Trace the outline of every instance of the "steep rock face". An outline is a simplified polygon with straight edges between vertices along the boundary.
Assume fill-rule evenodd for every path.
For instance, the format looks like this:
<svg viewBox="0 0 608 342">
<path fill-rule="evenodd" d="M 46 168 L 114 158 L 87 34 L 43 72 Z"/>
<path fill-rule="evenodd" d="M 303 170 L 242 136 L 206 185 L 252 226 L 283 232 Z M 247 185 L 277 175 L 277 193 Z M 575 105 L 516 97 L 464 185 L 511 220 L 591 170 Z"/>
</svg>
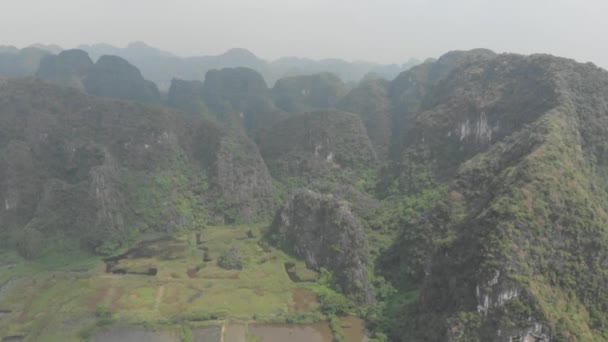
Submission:
<svg viewBox="0 0 608 342">
<path fill-rule="evenodd" d="M 366 266 L 368 262 L 366 240 L 364 232 L 357 222 L 356 218 L 351 211 L 347 202 L 339 200 L 331 195 L 324 195 L 308 190 L 302 190 L 295 193 L 277 213 L 271 227 L 271 233 L 277 244 L 287 251 L 305 260 L 307 267 L 318 271 L 322 267 L 326 268 L 333 272 L 338 284 L 344 293 L 352 295 L 361 301 L 371 305 L 375 301 L 366 274 Z"/>
<path fill-rule="evenodd" d="M 421 170 L 432 170 L 436 177 L 443 179 L 451 177 L 461 163 L 515 132 L 525 125 L 535 120 L 546 111 L 556 105 L 557 96 L 551 81 L 548 77 L 541 60 L 532 61 L 506 55 L 486 61 L 466 65 L 456 70 L 433 88 L 424 105 L 409 121 L 409 127 L 404 130 L 398 157 L 401 165 L 406 165 L 412 168 L 401 176 L 401 185 L 412 189 Z"/>
<path fill-rule="evenodd" d="M 322 73 L 313 75 L 295 76 L 289 77 L 278 80 L 272 90 L 274 100 L 277 106 L 288 112 L 299 113 L 319 109 L 330 108 L 335 107 L 341 97 L 346 94 L 346 88 L 343 82 L 336 76 L 330 73 Z"/>
<path fill-rule="evenodd" d="M 0 201 L 3 205 L 0 214 L 0 233 L 25 231 L 25 236 L 47 236 L 59 231 L 78 237 L 84 245 L 99 252 L 110 252 L 125 242 L 127 237 L 141 230 L 171 231 L 183 227 L 195 227 L 210 221 L 249 222 L 271 217 L 272 191 L 270 177 L 255 145 L 247 138 L 230 133 L 207 121 L 160 109 L 127 102 L 105 100 L 87 96 L 76 90 L 31 80 L 9 80 L 0 82 Z"/>
<path fill-rule="evenodd" d="M 89 69 L 93 67 L 93 62 L 85 52 L 81 50 L 67 50 L 55 55 L 48 55 L 43 58 L 37 71 L 36 76 L 45 80 L 66 86 L 73 87 L 81 90 L 85 89 L 82 81 Z"/>
<path fill-rule="evenodd" d="M 460 66 L 494 58 L 496 54 L 490 50 L 482 49 L 477 49 L 468 51 L 455 51 L 449 52 L 443 55 L 436 61 L 431 60 L 402 73 L 391 82 L 389 89 L 390 97 L 393 103 L 394 110 L 393 119 L 393 137 L 394 151 L 398 155 L 403 143 L 402 139 L 407 136 L 406 130 L 409 128 L 411 120 L 415 114 L 424 109 L 428 102 L 433 102 L 432 94 L 434 87 L 442 80 L 451 74 L 453 70 Z"/>
<path fill-rule="evenodd" d="M 216 181 L 216 193 L 222 200 L 216 207 L 215 212 L 220 215 L 218 221 L 229 224 L 244 222 L 248 223 L 255 222 L 268 218 L 274 208 L 272 200 L 273 195 L 272 186 L 272 180 L 264 162 L 256 145 L 247 137 L 241 135 L 231 136 L 223 137 L 215 153 L 215 162 L 211 175 Z"/>
<path fill-rule="evenodd" d="M 155 84 L 145 80 L 138 69 L 120 57 L 112 56 L 102 56 L 93 67 L 88 70 L 83 81 L 87 93 L 98 96 L 152 103 L 156 103 L 160 102 L 160 94 Z"/>
<path fill-rule="evenodd" d="M 333 110 L 327 110 L 303 114 L 294 116 L 277 124 L 260 137 L 259 144 L 264 159 L 275 177 L 281 179 L 285 177 L 304 177 L 310 179 L 321 177 L 336 176 L 349 170 L 358 172 L 375 167 L 376 156 L 364 126 L 361 121 L 360 117 L 354 114 Z"/>
<path fill-rule="evenodd" d="M 185 112 L 195 114 L 200 114 L 207 113 L 208 109 L 203 99 L 203 83 L 199 81 L 189 81 L 177 79 L 172 79 L 167 98 L 167 105 Z"/>
<path fill-rule="evenodd" d="M 327 110 L 303 114 L 299 114 L 278 123 L 268 130 L 259 135 L 258 143 L 262 156 L 273 177 L 277 181 L 279 194 L 284 198 L 292 190 L 303 187 L 324 193 L 331 193 L 350 202 L 354 211 L 359 215 L 365 216 L 379 207 L 378 201 L 369 194 L 363 186 L 378 168 L 378 161 L 374 150 L 361 119 L 358 115 L 334 110 Z"/>
<path fill-rule="evenodd" d="M 395 339 L 425 341 L 495 341 L 604 340 L 607 300 L 602 290 L 608 276 L 601 266 L 608 258 L 607 217 L 603 209 L 607 203 L 604 144 L 608 117 L 608 73 L 594 66 L 543 55 L 530 56 L 501 55 L 458 66 L 431 88 L 424 107 L 413 116 L 404 143 L 402 158 L 398 170 L 405 193 L 417 193 L 434 184 L 448 185 L 446 195 L 422 217 L 403 222 L 403 234 L 393 248 L 395 259 L 384 263 L 401 269 L 399 282 L 418 285 L 421 292 L 415 305 L 403 308 L 402 326 L 392 333 Z"/>
<path fill-rule="evenodd" d="M 270 91 L 261 75 L 251 69 L 243 68 L 226 68 L 221 70 L 212 70 L 207 73 L 203 88 L 203 99 L 218 121 L 232 128 L 242 129 L 250 133 L 269 127 L 286 116 L 275 107 L 271 98 Z"/>
<path fill-rule="evenodd" d="M 337 107 L 348 112 L 359 114 L 362 118 L 365 126 L 379 158 L 385 161 L 388 157 L 392 134 L 393 110 L 392 103 L 389 96 L 389 82 L 382 79 L 369 79 L 363 81 L 340 100 Z"/>
</svg>

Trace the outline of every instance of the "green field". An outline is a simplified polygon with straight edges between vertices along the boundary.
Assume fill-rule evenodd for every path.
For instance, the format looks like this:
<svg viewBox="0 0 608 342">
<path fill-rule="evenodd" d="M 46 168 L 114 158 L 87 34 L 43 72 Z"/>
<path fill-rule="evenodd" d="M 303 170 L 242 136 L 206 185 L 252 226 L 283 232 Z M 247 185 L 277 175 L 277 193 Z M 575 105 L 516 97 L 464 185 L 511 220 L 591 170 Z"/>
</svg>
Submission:
<svg viewBox="0 0 608 342">
<path fill-rule="evenodd" d="M 285 271 L 284 262 L 294 262 L 300 278 L 314 280 L 317 274 L 306 269 L 303 263 L 276 249 L 259 245 L 261 227 L 238 226 L 234 227 L 208 227 L 201 231 L 202 245 L 197 245 L 195 233 L 177 235 L 146 244 L 146 255 L 119 261 L 117 267 L 131 271 L 137 271 L 155 268 L 159 271 L 155 276 L 107 273 L 104 261 L 99 257 L 75 251 L 61 257 L 53 255 L 34 261 L 26 261 L 13 252 L 4 252 L 0 257 L 4 264 L 0 269 L 0 284 L 6 284 L 0 292 L 0 310 L 11 311 L 0 319 L 0 336 L 23 335 L 32 341 L 70 341 L 86 340 L 102 329 L 122 325 L 133 325 L 174 330 L 186 337 L 190 328 L 198 325 L 222 323 L 228 321 L 286 322 L 296 319 L 321 317 L 314 290 L 320 286 L 314 282 L 293 282 Z M 238 249 L 243 265 L 242 270 L 227 270 L 217 266 L 218 257 L 234 246 Z M 203 247 L 207 247 L 210 261 L 204 262 Z"/>
</svg>

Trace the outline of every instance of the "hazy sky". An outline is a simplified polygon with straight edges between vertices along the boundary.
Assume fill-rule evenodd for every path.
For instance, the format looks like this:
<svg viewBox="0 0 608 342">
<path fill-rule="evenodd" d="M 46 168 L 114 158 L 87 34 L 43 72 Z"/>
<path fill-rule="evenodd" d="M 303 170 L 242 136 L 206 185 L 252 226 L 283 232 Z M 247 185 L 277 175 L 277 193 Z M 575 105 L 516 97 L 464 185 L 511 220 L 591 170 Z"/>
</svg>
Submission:
<svg viewBox="0 0 608 342">
<path fill-rule="evenodd" d="M 106 42 L 121 47 L 132 41 L 142 41 L 180 55 L 218 54 L 232 47 L 244 47 L 269 60 L 282 56 L 298 56 L 316 58 L 337 57 L 349 60 L 361 59 L 382 62 L 403 62 L 411 57 L 435 57 L 449 50 L 485 47 L 501 52 L 507 51 L 523 53 L 544 52 L 574 58 L 580 61 L 591 61 L 608 68 L 608 0 L 215 0 L 0 0 L 0 44 L 22 46 L 37 42 L 58 44 L 65 48 L 74 47 L 82 43 Z"/>
</svg>

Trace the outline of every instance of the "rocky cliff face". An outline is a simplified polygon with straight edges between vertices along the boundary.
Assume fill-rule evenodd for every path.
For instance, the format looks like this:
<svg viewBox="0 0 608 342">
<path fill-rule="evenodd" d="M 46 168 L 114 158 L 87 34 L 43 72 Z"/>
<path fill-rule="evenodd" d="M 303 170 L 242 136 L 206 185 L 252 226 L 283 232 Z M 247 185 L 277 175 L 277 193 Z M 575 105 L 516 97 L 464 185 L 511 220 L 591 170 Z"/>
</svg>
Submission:
<svg viewBox="0 0 608 342">
<path fill-rule="evenodd" d="M 206 75 L 203 90 L 203 99 L 218 121 L 231 128 L 242 130 L 251 134 L 268 127 L 285 117 L 284 113 L 275 107 L 268 88 L 262 76 L 253 70 L 245 68 L 226 68 L 219 70 L 211 70 Z"/>
<path fill-rule="evenodd" d="M 324 195 L 308 190 L 303 190 L 295 193 L 278 212 L 270 229 L 274 242 L 289 252 L 305 260 L 307 267 L 318 271 L 322 267 L 326 268 L 333 273 L 338 285 L 344 293 L 351 295 L 368 304 L 373 304 L 375 300 L 369 283 L 366 269 L 368 262 L 366 240 L 364 232 L 357 222 L 356 218 L 351 211 L 348 203 L 340 200 L 331 195 Z"/>
<path fill-rule="evenodd" d="M 216 203 L 215 212 L 220 217 L 219 221 L 227 224 L 259 222 L 270 217 L 274 209 L 272 183 L 272 179 L 256 145 L 247 137 L 240 135 L 227 135 L 220 142 L 218 148 L 215 152 L 215 161 L 210 175 L 215 180 L 217 196 L 222 199 L 221 203 Z"/>
<path fill-rule="evenodd" d="M 270 177 L 255 145 L 245 137 L 230 133 L 209 122 L 169 111 L 133 103 L 105 100 L 89 97 L 76 90 L 29 80 L 8 80 L 0 84 L 0 176 L 0 201 L 3 205 L 0 218 L 2 232 L 23 230 L 48 235 L 60 231 L 79 237 L 84 244 L 100 252 L 110 251 L 138 230 L 173 230 L 182 227 L 192 227 L 212 221 L 250 222 L 270 216 L 272 196 Z"/>
<path fill-rule="evenodd" d="M 393 117 L 393 105 L 389 96 L 389 91 L 390 83 L 382 79 L 369 79 L 362 82 L 339 101 L 337 107 L 345 111 L 358 114 L 360 115 L 366 128 L 375 150 L 379 158 L 384 161 L 388 160 L 389 151 L 391 144 Z"/>
<path fill-rule="evenodd" d="M 375 167 L 376 156 L 366 130 L 359 117 L 354 114 L 333 110 L 327 110 L 297 115 L 278 123 L 260 137 L 259 143 L 262 154 L 273 175 L 278 178 L 298 176 L 312 179 L 316 177 L 328 177 L 332 174 L 337 175 L 352 170 L 356 172 Z"/>
<path fill-rule="evenodd" d="M 278 80 L 272 90 L 273 97 L 277 106 L 288 112 L 297 113 L 312 111 L 316 109 L 321 109 L 332 108 L 336 106 L 340 98 L 346 94 L 347 90 L 342 80 L 333 74 L 329 73 L 322 73 L 313 75 L 295 76 L 289 77 Z"/>
<path fill-rule="evenodd" d="M 541 61 L 533 61 L 515 58 L 511 56 L 501 56 L 479 63 L 467 64 L 455 70 L 438 84 L 432 87 L 430 92 L 424 99 L 424 103 L 409 120 L 408 127 L 404 127 L 400 145 L 394 149 L 400 154 L 394 158 L 400 159 L 400 165 L 407 165 L 418 168 L 402 174 L 402 186 L 412 187 L 422 164 L 424 170 L 431 169 L 438 178 L 449 178 L 462 162 L 515 132 L 525 125 L 533 121 L 556 104 L 556 93 Z"/>
<path fill-rule="evenodd" d="M 498 55 L 467 62 L 456 67 L 433 86 L 425 89 L 426 94 L 408 123 L 395 175 L 405 193 L 416 194 L 439 185 L 448 186 L 445 196 L 421 217 L 404 220 L 402 236 L 393 248 L 393 259 L 384 263 L 402 268 L 400 284 L 419 284 L 420 294 L 415 304 L 403 307 L 401 319 L 415 318 L 411 324 L 405 323 L 393 332 L 395 339 L 427 341 L 603 340 L 606 300 L 600 289 L 608 278 L 600 266 L 607 257 L 604 207 L 608 197 L 603 185 L 605 181 L 603 144 L 608 114 L 608 73 L 595 67 L 549 56 Z"/>
<path fill-rule="evenodd" d="M 403 143 L 403 139 L 408 137 L 406 131 L 409 129 L 411 121 L 417 113 L 423 110 L 432 100 L 433 91 L 437 84 L 450 75 L 452 71 L 460 66 L 469 64 L 478 61 L 482 61 L 494 58 L 496 54 L 490 50 L 482 49 L 467 51 L 455 51 L 449 52 L 442 56 L 436 61 L 428 61 L 409 70 L 402 73 L 390 83 L 389 94 L 394 109 L 393 118 L 393 134 L 392 141 L 394 154 L 399 155 Z"/>
<path fill-rule="evenodd" d="M 202 115 L 210 118 L 209 110 L 203 99 L 204 87 L 203 83 L 199 81 L 189 81 L 177 79 L 172 79 L 167 98 L 167 106 L 195 115 Z"/>
</svg>

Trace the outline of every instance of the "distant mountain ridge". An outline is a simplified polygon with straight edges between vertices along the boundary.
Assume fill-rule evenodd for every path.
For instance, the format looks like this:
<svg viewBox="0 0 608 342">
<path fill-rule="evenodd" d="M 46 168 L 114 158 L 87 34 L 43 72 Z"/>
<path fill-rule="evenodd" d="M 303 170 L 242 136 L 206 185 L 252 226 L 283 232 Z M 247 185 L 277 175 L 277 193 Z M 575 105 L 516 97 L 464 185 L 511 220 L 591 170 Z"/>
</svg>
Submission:
<svg viewBox="0 0 608 342">
<path fill-rule="evenodd" d="M 108 55 L 121 57 L 138 68 L 146 79 L 155 83 L 161 91 L 169 91 L 172 79 L 195 80 L 203 81 L 207 72 L 214 69 L 244 67 L 252 69 L 261 74 L 270 88 L 278 80 L 286 77 L 328 73 L 332 73 L 339 77 L 343 82 L 353 84 L 371 76 L 392 80 L 402 72 L 421 62 L 415 59 L 410 59 L 402 64 L 384 64 L 362 61 L 349 62 L 344 60 L 331 58 L 318 60 L 296 57 L 283 57 L 273 61 L 264 60 L 247 49 L 233 48 L 219 55 L 181 57 L 171 53 L 148 45 L 142 42 L 133 42 L 122 48 L 103 43 L 79 45 L 76 49 L 86 51 L 93 61 L 97 61 L 100 57 Z M 57 55 L 66 49 L 54 44 L 33 44 L 21 50 L 13 46 L 0 46 L 0 77 L 21 77 L 34 75 L 43 56 L 49 54 Z"/>
<path fill-rule="evenodd" d="M 271 88 L 278 79 L 288 76 L 306 75 L 324 72 L 330 72 L 335 74 L 347 83 L 358 82 L 371 72 L 387 79 L 393 79 L 400 73 L 419 63 L 419 60 L 411 59 L 401 65 L 395 64 L 386 65 L 364 61 L 350 62 L 339 59 L 330 59 L 314 60 L 306 58 L 290 57 L 285 57 L 272 61 L 266 61 L 248 50 L 241 48 L 233 48 L 220 55 L 184 57 L 179 57 L 154 47 L 149 46 L 142 42 L 133 42 L 124 48 L 120 48 L 105 44 L 81 45 L 77 48 L 88 52 L 94 61 L 102 55 L 114 55 L 124 58 L 139 68 L 144 76 L 158 85 L 161 90 L 168 89 L 172 78 L 177 78 L 191 80 L 203 80 L 208 70 L 232 67 L 248 67 L 260 73 Z"/>
<path fill-rule="evenodd" d="M 91 95 L 119 99 L 130 100 L 151 103 L 160 103 L 160 94 L 155 84 L 144 79 L 139 70 L 127 61 L 119 57 L 107 55 L 101 56 L 95 64 L 85 51 L 79 50 L 65 50 L 57 55 L 47 55 L 42 58 L 39 70 L 35 73 L 38 77 L 57 84 L 82 90 Z"/>
</svg>

